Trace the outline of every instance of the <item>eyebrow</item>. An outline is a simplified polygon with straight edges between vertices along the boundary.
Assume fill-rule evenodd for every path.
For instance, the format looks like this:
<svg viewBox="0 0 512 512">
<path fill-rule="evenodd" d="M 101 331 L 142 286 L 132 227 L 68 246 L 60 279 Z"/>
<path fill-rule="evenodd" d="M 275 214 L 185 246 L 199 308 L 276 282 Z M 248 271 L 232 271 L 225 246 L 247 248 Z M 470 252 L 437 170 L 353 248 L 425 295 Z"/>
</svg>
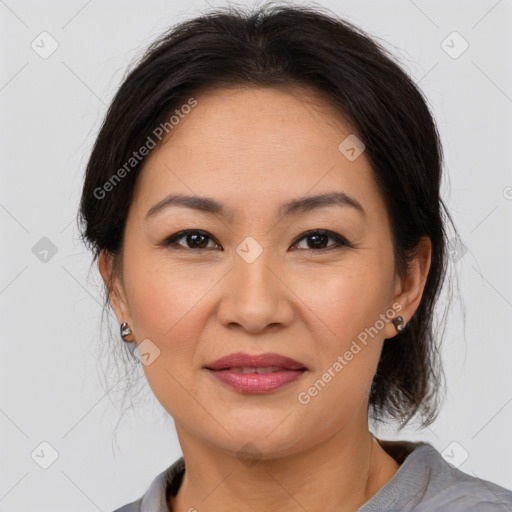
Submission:
<svg viewBox="0 0 512 512">
<path fill-rule="evenodd" d="M 292 200 L 281 205 L 279 209 L 279 216 L 284 217 L 307 212 L 324 207 L 332 206 L 349 207 L 355 209 L 364 217 L 366 217 L 366 213 L 359 201 L 343 192 L 330 192 L 312 196 L 307 196 Z M 229 219 L 233 219 L 233 211 L 212 198 L 200 196 L 190 196 L 179 194 L 170 194 L 150 208 L 146 215 L 146 219 L 154 216 L 158 213 L 170 207 L 183 207 L 192 209 L 209 214 L 221 216 Z"/>
</svg>

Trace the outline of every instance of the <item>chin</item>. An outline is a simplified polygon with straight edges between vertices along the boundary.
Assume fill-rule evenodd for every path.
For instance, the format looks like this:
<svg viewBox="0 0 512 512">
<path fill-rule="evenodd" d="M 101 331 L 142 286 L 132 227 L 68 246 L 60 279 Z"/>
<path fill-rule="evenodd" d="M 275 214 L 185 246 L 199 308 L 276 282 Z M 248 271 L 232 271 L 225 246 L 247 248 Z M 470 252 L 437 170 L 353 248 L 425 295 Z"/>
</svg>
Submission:
<svg viewBox="0 0 512 512">
<path fill-rule="evenodd" d="M 281 414 L 278 419 L 270 418 L 266 421 L 261 422 L 247 421 L 246 423 L 239 421 L 235 423 L 227 422 L 224 426 L 231 436 L 224 432 L 223 439 L 208 439 L 213 443 L 235 454 L 240 458 L 246 454 L 250 456 L 257 456 L 263 459 L 270 459 L 290 455 L 304 449 L 304 429 L 292 423 L 286 424 L 290 419 L 283 421 L 286 416 Z"/>
</svg>

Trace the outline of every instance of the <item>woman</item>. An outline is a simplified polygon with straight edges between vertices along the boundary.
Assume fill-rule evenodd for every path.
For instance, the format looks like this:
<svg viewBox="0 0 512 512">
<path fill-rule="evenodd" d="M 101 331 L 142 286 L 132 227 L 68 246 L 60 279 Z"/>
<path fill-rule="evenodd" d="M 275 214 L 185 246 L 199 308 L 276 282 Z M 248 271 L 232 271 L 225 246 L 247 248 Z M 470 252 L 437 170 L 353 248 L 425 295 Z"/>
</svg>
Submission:
<svg viewBox="0 0 512 512">
<path fill-rule="evenodd" d="M 174 420 L 183 456 L 156 477 L 144 496 L 117 511 L 357 511 L 409 510 L 496 511 L 512 506 L 512 492 L 451 467 L 430 443 L 381 441 L 372 435 L 367 422 L 394 419 L 403 425 L 418 417 L 424 427 L 436 419 L 442 375 L 432 321 L 434 308 L 447 269 L 446 219 L 452 221 L 440 197 L 442 153 L 435 124 L 421 92 L 386 52 L 359 29 L 315 8 L 266 6 L 251 14 L 236 10 L 214 12 L 183 23 L 154 43 L 122 84 L 108 112 L 88 163 L 81 205 L 84 239 L 94 252 L 124 341 L 131 346 L 157 399 Z"/>
</svg>

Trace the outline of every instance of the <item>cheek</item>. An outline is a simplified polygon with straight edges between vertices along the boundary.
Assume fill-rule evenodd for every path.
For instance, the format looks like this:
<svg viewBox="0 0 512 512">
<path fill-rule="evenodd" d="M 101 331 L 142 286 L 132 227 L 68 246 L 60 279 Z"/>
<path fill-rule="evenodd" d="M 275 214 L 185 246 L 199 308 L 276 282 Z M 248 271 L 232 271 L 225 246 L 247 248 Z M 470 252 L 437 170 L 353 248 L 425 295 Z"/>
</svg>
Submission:
<svg viewBox="0 0 512 512">
<path fill-rule="evenodd" d="M 149 339 L 157 348 L 153 350 L 157 355 L 151 363 L 143 366 L 146 378 L 156 397 L 167 410 L 172 410 L 185 398 L 181 385 L 188 387 L 191 371 L 194 365 L 194 358 L 205 321 L 198 318 L 204 310 L 207 298 L 205 295 L 214 283 L 209 283 L 210 278 L 200 280 L 184 268 L 170 268 L 159 258 L 133 250 L 130 256 L 126 257 L 124 278 L 134 330 L 138 341 Z M 172 406 L 165 401 L 172 397 Z"/>
<path fill-rule="evenodd" d="M 135 328 L 138 334 L 151 339 L 158 345 L 164 345 L 168 343 L 179 344 L 181 340 L 180 335 L 186 326 L 188 331 L 194 331 L 194 322 L 189 321 L 196 311 L 202 308 L 206 298 L 205 294 L 217 282 L 212 277 L 211 273 L 194 271 L 194 265 L 189 263 L 169 265 L 165 258 L 165 254 L 149 254 L 143 250 L 138 254 L 135 250 L 131 256 L 126 258 L 125 269 L 125 284 Z"/>
<path fill-rule="evenodd" d="M 207 292 L 216 282 L 202 272 L 200 280 L 198 273 L 192 273 L 190 269 L 193 265 L 169 268 L 158 258 L 133 251 L 132 256 L 126 258 L 125 267 L 125 285 L 134 328 L 138 341 L 149 339 L 159 350 L 158 356 L 148 365 L 143 366 L 146 378 L 155 396 L 171 415 L 185 414 L 190 405 L 190 396 L 184 388 L 189 389 L 191 385 L 191 374 L 194 366 L 198 343 L 204 326 L 204 318 L 208 297 Z"/>
<path fill-rule="evenodd" d="M 379 266 L 370 261 L 363 262 L 359 264 L 345 265 L 327 274 L 316 273 L 314 281 L 304 276 L 297 281 L 296 295 L 305 299 L 308 327 L 314 338 L 315 351 L 318 355 L 318 362 L 315 373 L 307 383 L 307 387 L 302 390 L 307 394 L 301 403 L 308 402 L 314 408 L 319 407 L 318 414 L 326 406 L 338 412 L 332 416 L 349 414 L 356 409 L 358 404 L 366 399 L 379 359 L 385 334 L 384 326 L 390 317 L 391 282 L 390 275 L 386 274 L 384 262 Z"/>
<path fill-rule="evenodd" d="M 358 338 L 363 341 L 365 332 L 369 338 L 384 338 L 383 322 L 380 317 L 391 307 L 392 277 L 391 268 L 386 269 L 386 263 L 375 264 L 370 258 L 354 258 L 353 262 L 346 261 L 345 265 L 339 265 L 326 271 L 316 272 L 314 276 L 305 274 L 297 275 L 295 282 L 294 291 L 307 307 L 304 311 L 309 311 L 309 326 L 312 331 L 326 334 L 318 340 L 325 339 L 325 344 L 322 348 L 323 353 L 329 353 L 333 347 L 338 351 L 350 345 L 351 341 Z"/>
</svg>

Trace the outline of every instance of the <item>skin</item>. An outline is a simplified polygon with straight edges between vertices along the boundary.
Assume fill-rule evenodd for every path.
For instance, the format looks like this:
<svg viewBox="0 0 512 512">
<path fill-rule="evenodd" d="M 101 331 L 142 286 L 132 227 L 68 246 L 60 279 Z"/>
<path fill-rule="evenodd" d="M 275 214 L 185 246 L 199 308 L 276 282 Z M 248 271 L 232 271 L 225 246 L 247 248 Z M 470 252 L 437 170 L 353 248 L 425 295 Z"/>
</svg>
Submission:
<svg viewBox="0 0 512 512">
<path fill-rule="evenodd" d="M 323 99 L 306 90 L 237 87 L 219 89 L 195 96 L 199 103 L 174 129 L 165 143 L 152 150 L 139 177 L 126 224 L 121 271 L 114 272 L 112 256 L 103 251 L 98 267 L 110 291 L 110 300 L 119 322 L 128 322 L 138 343 L 148 338 L 161 352 L 144 370 L 152 391 L 174 420 L 187 468 L 178 495 L 168 502 L 174 511 L 290 511 L 353 511 L 365 503 L 392 478 L 400 466 L 377 442 L 368 430 L 368 396 L 384 341 L 398 333 L 389 319 L 365 347 L 306 405 L 297 400 L 298 393 L 309 389 L 365 329 L 398 302 L 401 306 L 400 314 L 407 323 L 420 303 L 430 264 L 431 243 L 424 238 L 404 280 L 395 271 L 389 219 L 365 152 L 351 162 L 337 147 L 353 130 Z M 224 355 L 240 351 L 251 353 L 277 352 L 302 362 L 309 370 L 298 380 L 270 394 L 251 395 L 232 390 L 216 380 L 202 367 Z M 361 202 L 367 216 L 350 207 L 330 206 L 280 219 L 277 208 L 285 201 L 330 191 L 342 191 Z M 146 219 L 149 209 L 171 193 L 210 196 L 234 210 L 232 219 L 174 206 Z M 184 237 L 172 246 L 160 245 L 168 236 L 185 229 L 199 229 L 210 234 L 200 249 Z M 332 250 L 318 249 L 304 232 L 317 229 L 329 230 L 344 237 L 351 245 L 339 246 L 330 237 L 323 242 Z M 251 264 L 238 255 L 235 249 L 250 235 L 261 245 L 262 252 Z M 260 453 L 252 466 L 244 463 L 236 453 L 250 441 Z"/>
</svg>

